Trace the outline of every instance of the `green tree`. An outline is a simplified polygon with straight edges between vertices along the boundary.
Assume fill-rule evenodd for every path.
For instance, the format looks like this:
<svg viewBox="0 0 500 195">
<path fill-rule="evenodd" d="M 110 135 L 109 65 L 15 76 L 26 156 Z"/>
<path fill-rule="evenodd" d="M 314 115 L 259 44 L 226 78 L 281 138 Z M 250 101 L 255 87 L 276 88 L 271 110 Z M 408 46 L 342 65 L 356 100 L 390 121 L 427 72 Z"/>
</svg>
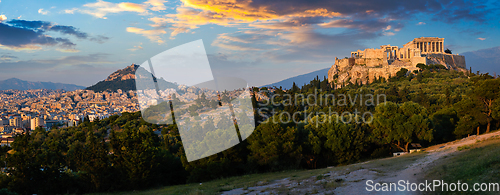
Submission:
<svg viewBox="0 0 500 195">
<path fill-rule="evenodd" d="M 291 127 L 284 124 L 280 124 L 272 122 L 273 119 L 280 120 L 275 117 L 271 117 L 268 122 L 260 124 L 249 138 L 247 139 L 249 144 L 250 154 L 249 158 L 261 165 L 267 166 L 272 170 L 277 170 L 289 167 L 297 167 L 301 159 L 302 155 L 301 156 L 302 147 L 297 144 L 296 129 L 295 127 Z"/>
<path fill-rule="evenodd" d="M 434 131 L 434 139 L 436 143 L 441 143 L 446 142 L 453 141 L 454 138 L 453 134 L 456 128 L 459 118 L 457 114 L 457 111 L 452 107 L 447 107 L 432 114 L 430 118 L 432 119 L 432 123 L 436 131 Z"/>
<path fill-rule="evenodd" d="M 308 144 L 314 154 L 318 155 L 327 151 L 326 157 L 331 155 L 331 161 L 336 164 L 348 164 L 357 161 L 361 156 L 361 152 L 365 149 L 366 143 L 366 137 L 364 124 L 352 121 L 352 123 L 343 123 L 341 119 L 336 116 L 318 115 L 311 118 L 305 128 L 309 132 L 308 139 Z M 352 115 L 348 116 L 353 118 L 357 116 Z M 357 117 L 358 122 L 362 120 Z M 344 119 L 344 121 L 348 121 L 348 119 Z"/>
<path fill-rule="evenodd" d="M 113 131 L 111 135 L 111 139 L 110 144 L 113 150 L 113 155 L 111 161 L 121 176 L 116 178 L 121 179 L 122 188 L 129 189 L 138 189 L 160 183 L 166 184 L 171 183 L 175 183 L 175 177 L 178 177 L 180 163 L 174 163 L 174 157 L 165 152 L 167 151 L 161 149 L 159 139 L 148 126 L 143 125 L 137 130 L 126 128 L 118 135 Z M 177 166 L 172 166 L 173 164 Z"/>
<path fill-rule="evenodd" d="M 427 70 L 428 68 L 428 66 L 422 63 L 419 63 L 415 66 L 421 70 Z"/>
<path fill-rule="evenodd" d="M 401 68 L 396 74 L 396 78 L 399 78 L 397 79 L 404 77 L 405 77 L 408 72 L 408 69 L 404 68 Z"/>
<path fill-rule="evenodd" d="M 480 125 L 488 123 L 481 111 L 481 102 L 476 98 L 466 98 L 454 104 L 455 109 L 459 118 L 456 129 L 455 128 L 454 134 L 459 138 L 464 137 L 462 136 L 473 134 L 473 130 L 477 130 L 477 136 L 480 132 Z"/>
<path fill-rule="evenodd" d="M 433 131 L 430 127 L 430 121 L 427 116 L 427 112 L 425 108 L 416 103 L 410 101 L 402 104 L 397 104 L 392 102 L 388 102 L 378 105 L 375 110 L 374 119 L 371 125 L 373 127 L 372 138 L 377 141 L 383 144 L 391 143 L 403 151 L 408 152 L 408 145 L 412 142 L 418 140 L 423 140 L 432 141 L 433 137 Z"/>
<path fill-rule="evenodd" d="M 487 79 L 483 80 L 479 80 L 475 85 L 474 93 L 478 99 L 482 102 L 483 107 L 481 111 L 485 116 L 487 120 L 487 126 L 486 133 L 490 132 L 491 124 L 491 123 L 493 119 L 492 115 L 493 113 L 493 103 L 498 97 L 500 93 L 500 79 Z"/>
<path fill-rule="evenodd" d="M 74 142 L 70 147 L 68 152 L 68 156 L 72 163 L 75 171 L 81 171 L 85 181 L 89 181 L 92 187 L 93 191 L 100 191 L 109 188 L 111 178 L 112 174 L 110 169 L 111 165 L 108 156 L 108 151 L 107 146 L 103 138 L 98 136 L 92 132 L 87 132 L 87 137 L 85 143 L 79 142 Z"/>
</svg>

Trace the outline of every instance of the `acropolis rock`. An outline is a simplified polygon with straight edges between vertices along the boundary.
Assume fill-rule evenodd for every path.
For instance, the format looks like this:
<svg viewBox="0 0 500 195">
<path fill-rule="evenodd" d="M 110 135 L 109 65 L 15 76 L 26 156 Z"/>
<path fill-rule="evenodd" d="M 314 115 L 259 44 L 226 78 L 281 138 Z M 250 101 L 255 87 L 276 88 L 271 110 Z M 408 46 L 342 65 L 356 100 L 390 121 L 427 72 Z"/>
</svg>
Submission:
<svg viewBox="0 0 500 195">
<path fill-rule="evenodd" d="M 401 68 L 405 68 L 412 72 L 419 69 L 415 66 L 420 63 L 427 65 L 434 64 L 440 64 L 449 69 L 466 72 L 465 57 L 460 55 L 450 54 L 444 52 L 444 38 L 430 37 L 421 37 L 404 44 L 401 49 L 397 46 L 385 45 L 380 46 L 380 49 L 374 49 L 368 48 L 362 51 L 358 50 L 351 53 L 351 58 L 340 59 L 336 58 L 335 63 L 330 69 L 328 73 L 328 82 L 337 87 L 348 84 L 349 82 L 354 83 L 356 82 L 365 84 L 373 82 L 375 78 L 383 77 L 387 79 L 391 76 L 395 76 Z"/>
</svg>

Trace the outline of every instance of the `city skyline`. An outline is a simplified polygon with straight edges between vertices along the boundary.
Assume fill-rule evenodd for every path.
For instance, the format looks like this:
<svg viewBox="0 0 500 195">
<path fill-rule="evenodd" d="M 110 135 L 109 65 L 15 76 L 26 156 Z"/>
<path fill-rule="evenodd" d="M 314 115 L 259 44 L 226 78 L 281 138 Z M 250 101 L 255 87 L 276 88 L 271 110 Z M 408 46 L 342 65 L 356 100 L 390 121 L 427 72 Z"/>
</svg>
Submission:
<svg viewBox="0 0 500 195">
<path fill-rule="evenodd" d="M 194 40 L 202 39 L 206 48 L 210 63 L 213 68 L 246 79 L 251 86 L 264 85 L 309 72 L 330 67 L 335 61 L 335 57 L 343 58 L 358 49 L 373 48 L 387 44 L 401 46 L 416 37 L 445 37 L 445 47 L 459 54 L 468 53 L 497 59 L 499 40 L 495 35 L 500 33 L 498 14 L 498 3 L 493 1 L 449 1 L 375 2 L 362 0 L 351 3 L 336 1 L 222 1 L 218 0 L 202 1 L 191 0 L 171 1 L 156 0 L 138 1 L 31 1 L 17 1 L 1 0 L 0 5 L 0 68 L 0 80 L 15 78 L 30 81 L 56 82 L 90 86 L 106 78 L 110 73 L 134 63 L 139 64 L 158 53 Z M 472 65 L 473 71 L 500 72 L 499 68 L 488 63 L 489 67 Z M 490 63 L 498 62 L 490 59 Z"/>
</svg>

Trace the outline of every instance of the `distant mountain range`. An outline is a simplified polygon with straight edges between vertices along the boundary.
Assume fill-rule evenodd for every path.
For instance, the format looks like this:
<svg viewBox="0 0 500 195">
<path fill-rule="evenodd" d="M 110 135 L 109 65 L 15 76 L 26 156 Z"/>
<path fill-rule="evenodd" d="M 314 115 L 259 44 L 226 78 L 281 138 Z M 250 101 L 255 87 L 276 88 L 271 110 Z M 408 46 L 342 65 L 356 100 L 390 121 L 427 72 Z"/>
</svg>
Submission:
<svg viewBox="0 0 500 195">
<path fill-rule="evenodd" d="M 96 92 L 111 91 L 115 91 L 119 89 L 124 90 L 122 91 L 136 90 L 135 71 L 141 66 L 133 64 L 123 69 L 118 70 L 108 76 L 108 78 L 95 84 L 91 86 L 86 88 L 88 90 L 92 90 Z M 176 85 L 166 81 L 162 79 L 158 79 L 159 86 L 170 87 L 176 87 Z"/>
<path fill-rule="evenodd" d="M 472 67 L 472 72 L 475 73 L 479 71 L 483 73 L 489 72 L 491 76 L 495 73 L 499 74 L 500 72 L 500 47 L 493 47 L 491 48 L 484 49 L 468 52 L 463 53 L 459 54 L 465 56 L 467 68 Z"/>
<path fill-rule="evenodd" d="M 26 81 L 15 78 L 11 78 L 6 80 L 0 81 L 0 90 L 7 90 L 11 89 L 16 90 L 40 89 L 54 89 L 52 90 L 62 89 L 67 91 L 71 91 L 80 89 L 84 89 L 85 87 L 72 84 L 55 83 L 49 82 L 36 82 Z"/>
<path fill-rule="evenodd" d="M 325 76 L 328 77 L 328 72 L 330 68 L 330 67 L 323 69 L 312 72 L 305 74 L 300 75 L 293 77 L 274 83 L 262 86 L 263 87 L 275 87 L 273 86 L 280 87 L 280 86 L 286 89 L 290 89 L 293 85 L 294 81 L 299 88 L 305 84 L 307 84 L 318 76 L 321 81 Z"/>
</svg>

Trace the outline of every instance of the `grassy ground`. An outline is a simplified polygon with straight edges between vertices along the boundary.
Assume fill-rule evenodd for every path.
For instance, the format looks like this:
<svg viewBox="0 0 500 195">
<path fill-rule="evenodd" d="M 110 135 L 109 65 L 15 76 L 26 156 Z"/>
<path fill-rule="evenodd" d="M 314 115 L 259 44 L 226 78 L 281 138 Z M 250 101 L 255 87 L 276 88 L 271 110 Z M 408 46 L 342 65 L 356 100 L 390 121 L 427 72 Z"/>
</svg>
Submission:
<svg viewBox="0 0 500 195">
<path fill-rule="evenodd" d="M 107 194 L 121 195 L 164 194 L 219 194 L 224 191 L 239 188 L 245 188 L 253 186 L 264 185 L 275 180 L 287 178 L 291 180 L 301 180 L 313 177 L 315 177 L 320 180 L 323 174 L 334 171 L 334 172 L 349 173 L 349 172 L 361 169 L 367 169 L 375 171 L 381 174 L 398 171 L 403 169 L 417 160 L 424 157 L 424 153 L 416 153 L 402 156 L 383 159 L 379 159 L 351 165 L 311 170 L 293 170 L 271 173 L 253 174 L 228 178 L 201 183 L 197 183 L 182 185 L 169 186 L 156 189 L 141 191 L 134 191 L 111 193 L 100 193 L 100 195 Z"/>
<path fill-rule="evenodd" d="M 440 160 L 427 172 L 425 178 L 429 180 L 442 180 L 447 183 L 456 183 L 459 181 L 468 183 L 469 190 L 473 188 L 474 183 L 500 183 L 500 139 L 497 138 L 474 143 L 476 144 L 463 146 L 456 149 L 460 152 L 455 153 Z M 466 194 L 499 194 L 499 192 L 469 192 Z M 440 192 L 440 194 L 459 194 L 456 192 Z"/>
</svg>

